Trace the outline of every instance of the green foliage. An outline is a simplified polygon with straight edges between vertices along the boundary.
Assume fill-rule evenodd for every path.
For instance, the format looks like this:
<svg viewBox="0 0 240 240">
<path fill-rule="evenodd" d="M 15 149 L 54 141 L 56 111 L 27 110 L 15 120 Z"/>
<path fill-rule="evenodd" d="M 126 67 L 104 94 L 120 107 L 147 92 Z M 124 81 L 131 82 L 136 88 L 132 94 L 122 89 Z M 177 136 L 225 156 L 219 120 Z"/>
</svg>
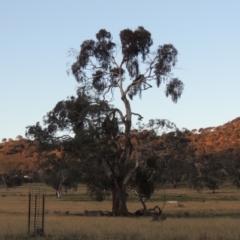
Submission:
<svg viewBox="0 0 240 240">
<path fill-rule="evenodd" d="M 200 170 L 201 175 L 206 187 L 212 190 L 213 190 L 214 193 L 216 189 L 219 189 L 219 185 L 220 185 L 225 181 L 226 177 L 225 173 L 224 173 L 222 164 L 218 162 L 210 156 L 206 156 L 207 159 L 206 160 Z"/>
<path fill-rule="evenodd" d="M 43 182 L 57 191 L 58 191 L 59 196 L 61 196 L 61 192 L 63 187 L 70 187 L 79 182 L 82 176 L 79 170 L 79 161 L 66 153 L 60 152 L 53 152 L 55 153 L 46 154 L 41 156 L 41 158 L 36 161 L 37 168 L 39 177 Z"/>
<path fill-rule="evenodd" d="M 160 182 L 158 178 L 162 175 L 163 168 L 163 164 L 160 163 L 162 162 L 158 162 L 156 158 L 149 158 L 146 162 L 139 167 L 136 172 L 134 181 L 136 185 L 136 190 L 140 196 L 144 197 L 148 199 L 149 199 L 156 189 L 158 185 Z"/>
<path fill-rule="evenodd" d="M 16 140 L 22 140 L 24 138 L 20 135 L 17 135 Z"/>
<path fill-rule="evenodd" d="M 181 95 L 183 90 L 183 83 L 177 78 L 171 78 L 170 74 L 177 61 L 177 55 L 178 53 L 175 47 L 171 44 L 160 45 L 154 54 L 150 53 L 150 48 L 153 43 L 150 32 L 143 27 L 139 26 L 135 31 L 129 29 L 125 29 L 120 32 L 120 36 L 121 44 L 120 49 L 122 53 L 122 62 L 118 65 L 115 60 L 115 56 L 118 51 L 118 47 L 112 40 L 111 33 L 102 28 L 96 35 L 97 40 L 86 40 L 81 45 L 79 54 L 76 61 L 72 66 L 72 72 L 76 79 L 81 84 L 79 88 L 84 87 L 89 89 L 93 89 L 104 96 L 110 89 L 119 88 L 118 81 L 124 81 L 127 73 L 132 81 L 134 80 L 134 83 L 130 85 L 127 92 L 131 98 L 139 93 L 141 97 L 141 92 L 153 86 L 146 82 L 155 80 L 158 88 L 162 82 L 166 82 L 166 97 L 171 96 L 173 101 L 176 102 Z M 141 62 L 148 70 L 146 74 L 140 74 L 141 65 L 139 59 L 141 56 Z M 91 76 L 84 70 L 91 69 Z"/>
<path fill-rule="evenodd" d="M 237 188 L 240 188 L 240 162 L 239 153 L 240 153 L 238 148 L 234 149 L 227 149 L 221 153 L 218 157 L 222 164 L 224 169 L 228 175 L 229 175 L 232 182 Z"/>
</svg>

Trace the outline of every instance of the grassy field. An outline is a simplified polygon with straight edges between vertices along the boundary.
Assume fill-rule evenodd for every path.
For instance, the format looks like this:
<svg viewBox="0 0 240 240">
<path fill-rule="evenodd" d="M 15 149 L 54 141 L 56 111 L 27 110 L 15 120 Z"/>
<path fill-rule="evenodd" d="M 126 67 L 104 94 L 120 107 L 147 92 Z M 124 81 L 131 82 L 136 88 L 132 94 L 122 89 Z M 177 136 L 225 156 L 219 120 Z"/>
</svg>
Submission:
<svg viewBox="0 0 240 240">
<path fill-rule="evenodd" d="M 176 203 L 166 203 L 163 210 L 164 214 L 168 217 L 166 221 L 152 221 L 150 217 L 134 217 L 128 218 L 106 217 L 92 217 L 78 216 L 86 210 L 93 210 L 111 211 L 111 199 L 101 202 L 92 202 L 86 194 L 86 190 L 84 186 L 79 186 L 78 190 L 74 196 L 68 195 L 59 199 L 56 198 L 52 189 L 43 185 L 36 184 L 34 185 L 26 185 L 13 189 L 6 190 L 0 187 L 0 239 L 27 239 L 27 221 L 28 199 L 28 192 L 40 191 L 46 195 L 45 235 L 44 239 L 115 239 L 113 240 L 122 239 L 190 239 L 240 239 L 240 230 L 239 226 L 240 222 L 240 191 L 236 188 L 227 184 L 222 187 L 218 192 L 214 194 L 210 191 L 206 190 L 200 193 L 185 188 L 161 190 L 154 194 L 151 200 L 147 202 L 147 207 L 163 206 L 163 195 L 167 201 L 179 201 Z M 133 193 L 129 197 L 128 208 L 130 212 L 134 212 L 142 207 L 140 203 Z M 64 214 L 69 210 L 69 215 Z"/>
</svg>

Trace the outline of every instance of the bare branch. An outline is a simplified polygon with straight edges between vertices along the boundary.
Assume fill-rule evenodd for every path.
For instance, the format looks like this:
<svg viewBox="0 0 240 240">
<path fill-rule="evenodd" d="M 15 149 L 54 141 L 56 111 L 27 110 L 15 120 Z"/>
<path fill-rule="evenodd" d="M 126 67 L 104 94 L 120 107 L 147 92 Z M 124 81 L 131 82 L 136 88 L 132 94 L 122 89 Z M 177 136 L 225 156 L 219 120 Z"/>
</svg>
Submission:
<svg viewBox="0 0 240 240">
<path fill-rule="evenodd" d="M 144 78 L 140 78 L 138 81 L 134 81 L 130 84 L 128 85 L 126 89 L 123 93 L 122 97 L 125 96 L 126 96 L 126 95 L 129 91 L 131 87 L 137 84 L 142 82 L 145 78 L 144 76 Z"/>
<path fill-rule="evenodd" d="M 117 112 L 118 112 L 121 118 L 123 123 L 125 122 L 125 116 L 123 116 L 123 114 L 121 110 L 117 108 L 114 108 L 112 109 L 114 113 L 114 111 Z"/>
<path fill-rule="evenodd" d="M 111 60 L 113 64 L 117 66 L 118 69 L 119 67 L 119 66 L 115 60 L 116 59 L 112 56 L 110 56 L 110 60 Z"/>
<path fill-rule="evenodd" d="M 132 112 L 130 113 L 133 115 L 135 115 L 139 117 L 138 120 L 142 120 L 143 118 L 140 114 Z"/>
</svg>

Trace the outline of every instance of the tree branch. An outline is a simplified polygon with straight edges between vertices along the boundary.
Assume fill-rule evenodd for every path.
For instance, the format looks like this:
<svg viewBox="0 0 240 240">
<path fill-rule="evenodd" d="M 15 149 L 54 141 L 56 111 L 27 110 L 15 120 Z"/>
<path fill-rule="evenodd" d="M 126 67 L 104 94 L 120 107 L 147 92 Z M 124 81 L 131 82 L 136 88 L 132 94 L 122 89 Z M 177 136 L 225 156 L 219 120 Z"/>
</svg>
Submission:
<svg viewBox="0 0 240 240">
<path fill-rule="evenodd" d="M 126 185 L 129 180 L 132 176 L 134 172 L 135 172 L 139 165 L 139 158 L 141 154 L 141 151 L 139 151 L 136 157 L 135 164 L 134 168 L 129 171 L 124 178 L 123 184 Z"/>
<path fill-rule="evenodd" d="M 112 110 L 119 113 L 119 114 L 121 118 L 123 123 L 124 123 L 125 119 L 125 116 L 124 118 L 123 114 L 121 110 L 117 108 L 112 108 L 114 109 L 110 109 Z"/>
<path fill-rule="evenodd" d="M 113 174 L 113 173 L 109 165 L 106 160 L 108 159 L 106 158 L 107 159 L 102 159 L 101 161 L 105 174 L 110 178 Z"/>
<path fill-rule="evenodd" d="M 142 120 L 143 118 L 140 114 L 132 112 L 130 113 L 133 115 L 135 115 L 139 117 L 138 120 Z"/>
</svg>

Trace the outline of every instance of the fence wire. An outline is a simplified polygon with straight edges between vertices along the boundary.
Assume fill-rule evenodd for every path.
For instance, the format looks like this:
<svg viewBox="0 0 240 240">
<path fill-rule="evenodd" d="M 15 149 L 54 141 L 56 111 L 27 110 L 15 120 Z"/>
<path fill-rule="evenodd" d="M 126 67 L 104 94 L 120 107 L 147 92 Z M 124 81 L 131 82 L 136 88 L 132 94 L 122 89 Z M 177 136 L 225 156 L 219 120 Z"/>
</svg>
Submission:
<svg viewBox="0 0 240 240">
<path fill-rule="evenodd" d="M 44 234 L 44 222 L 45 202 L 45 195 L 41 193 L 40 189 L 31 189 L 30 193 L 29 191 L 29 196 L 28 215 L 28 235 L 39 235 Z"/>
</svg>

